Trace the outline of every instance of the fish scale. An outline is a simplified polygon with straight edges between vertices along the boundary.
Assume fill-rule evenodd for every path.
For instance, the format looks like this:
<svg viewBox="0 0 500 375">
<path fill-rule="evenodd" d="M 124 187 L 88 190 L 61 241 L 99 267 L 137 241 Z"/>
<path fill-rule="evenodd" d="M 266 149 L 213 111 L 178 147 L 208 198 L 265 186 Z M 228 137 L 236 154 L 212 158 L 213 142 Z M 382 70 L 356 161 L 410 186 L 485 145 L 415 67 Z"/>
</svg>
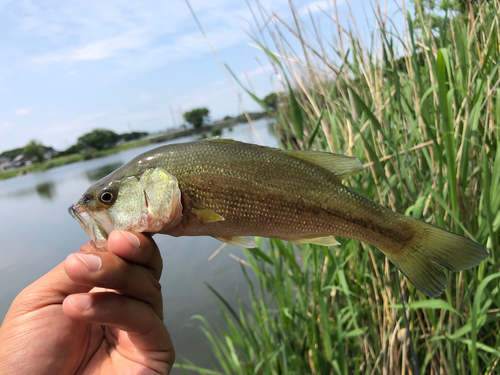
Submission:
<svg viewBox="0 0 500 375">
<path fill-rule="evenodd" d="M 488 253 L 475 242 L 416 219 L 398 214 L 372 201 L 343 185 L 340 181 L 363 169 L 361 163 L 355 158 L 315 151 L 288 151 L 227 140 L 209 140 L 163 146 L 140 155 L 90 187 L 79 202 L 79 209 L 87 211 L 104 211 L 110 208 L 96 201 L 103 191 L 111 192 L 114 197 L 118 196 L 121 182 L 131 179 L 139 181 L 146 170 L 158 171 L 160 185 L 167 179 L 175 180 L 182 195 L 182 212 L 177 215 L 177 221 L 168 223 L 158 232 L 175 236 L 212 236 L 226 242 L 248 247 L 252 246 L 252 241 L 245 240 L 246 236 L 272 237 L 302 243 L 333 244 L 332 235 L 360 240 L 377 247 L 425 294 L 432 296 L 442 293 L 446 285 L 446 277 L 440 266 L 456 271 L 474 267 L 487 257 Z M 149 213 L 148 222 L 159 222 Z"/>
</svg>

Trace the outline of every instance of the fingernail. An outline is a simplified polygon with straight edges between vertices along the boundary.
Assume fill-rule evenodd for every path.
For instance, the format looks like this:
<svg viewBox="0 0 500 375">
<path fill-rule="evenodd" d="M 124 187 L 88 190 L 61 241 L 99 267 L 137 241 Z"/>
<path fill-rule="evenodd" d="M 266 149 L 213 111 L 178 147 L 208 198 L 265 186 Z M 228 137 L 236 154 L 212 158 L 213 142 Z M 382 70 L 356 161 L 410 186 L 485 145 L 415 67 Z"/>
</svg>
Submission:
<svg viewBox="0 0 500 375">
<path fill-rule="evenodd" d="M 123 235 L 128 239 L 131 244 L 133 249 L 135 250 L 139 248 L 140 244 L 140 242 L 139 238 L 135 235 L 129 232 L 125 231 L 121 231 L 122 235 Z"/>
<path fill-rule="evenodd" d="M 86 264 L 89 269 L 90 272 L 95 272 L 99 270 L 100 270 L 102 263 L 100 257 L 97 256 L 92 254 L 85 254 L 77 253 L 76 256 L 80 258 L 80 260 Z"/>
<path fill-rule="evenodd" d="M 90 308 L 92 304 L 92 300 L 90 296 L 85 294 L 80 294 L 82 295 L 73 295 L 69 297 L 71 302 L 76 308 L 82 312 L 86 311 Z"/>
</svg>

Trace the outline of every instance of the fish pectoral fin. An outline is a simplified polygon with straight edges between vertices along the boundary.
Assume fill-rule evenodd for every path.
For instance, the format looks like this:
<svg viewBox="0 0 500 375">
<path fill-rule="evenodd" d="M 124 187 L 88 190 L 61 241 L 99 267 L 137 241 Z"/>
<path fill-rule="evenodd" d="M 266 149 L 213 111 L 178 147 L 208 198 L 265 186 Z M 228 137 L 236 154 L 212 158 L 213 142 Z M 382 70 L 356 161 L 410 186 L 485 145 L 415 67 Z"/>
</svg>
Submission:
<svg viewBox="0 0 500 375">
<path fill-rule="evenodd" d="M 221 221 L 225 220 L 223 217 L 216 213 L 208 209 L 191 209 L 190 212 L 196 216 L 201 222 L 206 223 Z"/>
<path fill-rule="evenodd" d="M 282 151 L 292 158 L 301 160 L 321 167 L 329 171 L 342 180 L 353 174 L 357 173 L 363 170 L 363 166 L 357 158 L 348 156 L 318 151 L 300 151 L 287 150 Z"/>
<path fill-rule="evenodd" d="M 290 242 L 298 244 L 302 244 L 307 243 L 324 246 L 333 246 L 340 245 L 340 243 L 332 236 L 328 236 L 324 237 L 306 238 L 300 239 L 296 239 L 290 240 Z"/>
<path fill-rule="evenodd" d="M 213 237 L 217 239 L 228 244 L 240 247 L 247 248 L 253 248 L 258 247 L 256 243 L 249 237 L 245 236 L 215 236 Z"/>
</svg>

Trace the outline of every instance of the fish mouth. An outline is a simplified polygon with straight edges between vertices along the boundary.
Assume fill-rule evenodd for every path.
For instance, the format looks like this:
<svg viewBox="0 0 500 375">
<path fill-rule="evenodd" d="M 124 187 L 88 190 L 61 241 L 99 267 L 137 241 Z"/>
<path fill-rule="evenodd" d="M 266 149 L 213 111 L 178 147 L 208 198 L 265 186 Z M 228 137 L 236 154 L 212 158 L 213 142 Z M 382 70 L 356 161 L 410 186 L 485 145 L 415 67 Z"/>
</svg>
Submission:
<svg viewBox="0 0 500 375">
<path fill-rule="evenodd" d="M 107 241 L 109 233 L 114 229 L 112 224 L 106 212 L 101 212 L 95 213 L 82 207 L 79 202 L 78 204 L 71 205 L 68 209 L 69 214 L 79 223 L 84 230 L 99 248 L 107 248 Z"/>
</svg>

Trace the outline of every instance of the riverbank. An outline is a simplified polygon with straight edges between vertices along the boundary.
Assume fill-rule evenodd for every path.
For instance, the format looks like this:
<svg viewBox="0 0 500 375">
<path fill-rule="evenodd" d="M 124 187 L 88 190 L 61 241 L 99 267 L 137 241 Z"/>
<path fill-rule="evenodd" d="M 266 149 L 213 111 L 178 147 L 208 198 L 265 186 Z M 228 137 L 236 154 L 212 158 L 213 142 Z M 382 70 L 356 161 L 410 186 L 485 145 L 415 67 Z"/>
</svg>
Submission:
<svg viewBox="0 0 500 375">
<path fill-rule="evenodd" d="M 90 185 L 139 154 L 163 144 L 150 144 L 145 146 L 102 157 L 16 178 L 0 181 L 0 237 L 3 241 L 0 250 L 0 321 L 3 320 L 13 299 L 28 285 L 64 260 L 70 252 L 75 252 L 85 243 L 89 241 L 89 237 L 76 221 L 69 215 L 67 209 L 69 205 L 76 202 Z M 173 339 L 178 360 L 183 359 L 187 362 L 208 367 L 215 361 L 206 338 L 191 317 L 202 314 L 213 327 L 223 326 L 224 319 L 219 310 L 218 302 L 209 291 L 205 283 L 215 288 L 229 300 L 233 308 L 237 309 L 237 294 L 243 293 L 241 301 L 247 305 L 249 291 L 244 274 L 240 270 L 240 264 L 234 258 L 243 258 L 243 253 L 238 247 L 228 246 L 210 261 L 206 261 L 221 244 L 218 240 L 205 236 L 176 238 L 168 235 L 155 235 L 154 238 L 164 259 L 163 273 L 160 280 L 164 302 L 163 317 Z M 226 128 L 221 136 L 249 143 L 256 143 L 256 135 L 247 123 L 233 127 L 232 131 Z M 277 141 L 264 119 L 253 123 L 265 146 L 278 147 Z M 201 137 L 196 135 L 189 138 L 178 139 L 172 142 L 184 142 Z M 172 374 L 182 374 L 181 370 L 175 369 Z"/>
<path fill-rule="evenodd" d="M 153 143 L 159 143 L 189 136 L 204 133 L 208 136 L 212 136 L 216 133 L 220 133 L 222 129 L 248 123 L 246 118 L 243 114 L 233 118 L 228 118 L 212 123 L 214 124 L 207 125 L 197 128 L 190 128 L 175 130 L 177 131 L 163 133 L 159 135 L 149 137 L 148 139 Z M 254 121 L 264 118 L 269 118 L 269 115 L 265 112 L 260 113 L 249 113 L 249 117 Z"/>
<path fill-rule="evenodd" d="M 149 139 L 143 139 L 141 140 L 129 142 L 109 149 L 100 151 L 94 150 L 76 154 L 67 155 L 56 157 L 38 164 L 34 164 L 10 170 L 0 173 L 0 180 L 3 180 L 28 174 L 45 171 L 49 169 L 77 162 L 98 158 L 130 149 L 140 147 L 152 143 Z"/>
<path fill-rule="evenodd" d="M 218 131 L 217 129 L 229 128 L 235 126 L 241 125 L 246 123 L 246 119 L 241 115 L 237 117 L 219 121 L 213 124 L 195 128 L 180 129 L 173 131 L 150 135 L 152 136 L 135 141 L 128 142 L 108 149 L 99 151 L 97 150 L 87 151 L 80 153 L 55 157 L 42 163 L 35 164 L 6 171 L 0 173 L 0 180 L 3 180 L 24 175 L 31 173 L 41 172 L 53 168 L 68 164 L 102 157 L 134 148 L 145 146 L 149 144 L 159 143 L 181 138 L 198 134 L 206 134 L 207 136 Z M 264 113 L 250 113 L 251 120 L 256 120 L 269 117 Z"/>
</svg>

